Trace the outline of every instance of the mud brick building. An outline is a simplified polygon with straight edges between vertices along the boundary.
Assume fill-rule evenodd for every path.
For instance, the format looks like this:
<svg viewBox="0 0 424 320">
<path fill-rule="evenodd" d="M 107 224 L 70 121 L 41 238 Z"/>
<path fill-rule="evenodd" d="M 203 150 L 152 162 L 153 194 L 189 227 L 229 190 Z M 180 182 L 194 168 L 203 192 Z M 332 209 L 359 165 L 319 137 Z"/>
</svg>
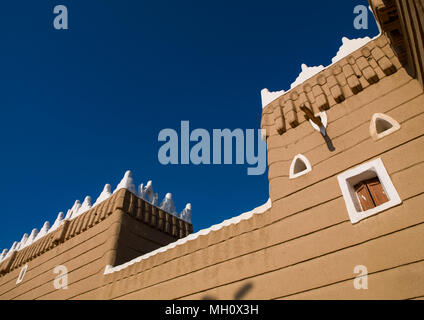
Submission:
<svg viewBox="0 0 424 320">
<path fill-rule="evenodd" d="M 65 218 L 62 214 L 53 226 L 45 225 L 39 233 L 33 232 L 0 255 L 0 299 L 233 299 L 242 288 L 246 299 L 419 299 L 424 297 L 424 57 L 424 5 L 422 0 L 369 0 L 382 33 L 377 38 L 358 41 L 346 40 L 332 64 L 325 68 L 305 68 L 290 91 L 273 93 L 263 91 L 263 109 L 261 125 L 266 131 L 269 161 L 269 203 L 252 211 L 193 235 L 190 205 L 178 216 L 169 195 L 160 206 L 150 187 L 143 186 L 136 191 L 130 175 L 126 175 L 114 193 L 107 187 L 92 207 L 88 198 L 81 204 L 77 203 Z M 57 290 L 53 284 L 57 275 L 53 271 L 58 264 L 68 268 L 68 288 Z M 367 267 L 368 290 L 358 290 L 354 285 L 356 266 Z"/>
</svg>

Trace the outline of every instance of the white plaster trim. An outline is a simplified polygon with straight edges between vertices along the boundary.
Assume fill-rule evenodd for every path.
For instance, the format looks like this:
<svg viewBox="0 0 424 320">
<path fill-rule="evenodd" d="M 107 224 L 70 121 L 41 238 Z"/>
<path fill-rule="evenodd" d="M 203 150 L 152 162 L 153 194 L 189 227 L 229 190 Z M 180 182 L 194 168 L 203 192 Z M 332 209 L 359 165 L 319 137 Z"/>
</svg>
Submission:
<svg viewBox="0 0 424 320">
<path fill-rule="evenodd" d="M 275 92 L 271 92 L 266 88 L 261 91 L 261 99 L 263 108 L 280 97 L 285 94 L 285 90 L 283 90 Z"/>
<path fill-rule="evenodd" d="M 351 222 L 354 224 L 362 220 L 398 205 L 402 203 L 402 202 L 380 157 L 379 159 L 366 163 L 343 173 L 338 176 L 338 182 L 341 189 Z M 355 177 L 358 177 L 360 183 L 360 179 L 361 174 L 364 174 L 374 172 L 379 179 L 387 196 L 389 201 L 375 208 L 363 212 L 354 201 L 354 196 L 357 199 L 353 184 L 347 181 Z"/>
<path fill-rule="evenodd" d="M 374 114 L 371 121 L 369 131 L 370 129 L 370 134 L 374 141 L 380 140 L 381 139 L 397 131 L 401 128 L 401 125 L 395 120 L 389 116 L 385 114 L 379 113 L 375 113 L 377 114 Z M 377 132 L 377 128 L 376 124 L 378 119 L 380 119 L 386 121 L 392 125 L 392 128 L 389 129 L 380 133 Z"/>
<path fill-rule="evenodd" d="M 300 154 L 296 155 L 291 164 L 290 169 L 290 179 L 295 179 L 308 173 L 312 171 L 312 167 L 309 161 L 304 155 Z M 307 169 L 303 171 L 295 174 L 294 172 L 296 163 L 299 159 L 300 160 L 305 164 L 306 168 Z"/>
<path fill-rule="evenodd" d="M 331 67 L 347 56 L 358 50 L 362 48 L 370 42 L 378 38 L 383 34 L 382 29 L 374 13 L 370 6 L 369 8 L 375 20 L 379 30 L 379 34 L 372 38 L 368 37 L 356 39 L 349 39 L 345 37 L 342 38 L 342 44 L 337 53 L 335 57 L 332 58 L 332 62 L 329 66 L 325 67 L 321 66 L 313 67 L 302 66 L 302 73 L 305 75 L 299 76 L 296 82 L 292 84 L 290 89 L 286 91 L 282 90 L 282 91 L 271 92 L 267 89 L 263 89 L 261 93 L 262 97 L 262 107 L 263 109 L 271 103 L 283 95 L 288 93 L 299 85 L 303 83 L 307 80 L 321 72 Z"/>
<path fill-rule="evenodd" d="M 320 117 L 321 121 L 324 126 L 324 128 L 327 128 L 328 123 L 328 119 L 327 114 L 325 111 L 315 115 L 318 117 Z M 321 132 L 321 128 L 317 125 L 311 120 L 309 120 L 309 121 L 314 129 L 319 132 Z"/>
<path fill-rule="evenodd" d="M 26 274 L 28 268 L 28 264 L 26 264 L 21 270 L 17 279 L 16 284 L 18 284 L 22 282 Z"/>
<path fill-rule="evenodd" d="M 272 202 L 270 198 L 265 204 L 250 211 L 233 218 L 225 221 L 219 224 L 190 235 L 184 238 L 156 250 L 134 259 L 124 264 L 114 267 L 110 265 L 106 265 L 105 269 L 104 274 L 109 274 L 120 271 L 136 263 L 138 263 L 160 253 L 168 251 L 178 246 L 183 245 L 188 242 L 193 241 L 202 236 L 206 236 L 212 232 L 215 232 L 229 226 L 238 224 L 242 221 L 249 220 L 254 216 L 263 214 L 272 207 Z"/>
</svg>

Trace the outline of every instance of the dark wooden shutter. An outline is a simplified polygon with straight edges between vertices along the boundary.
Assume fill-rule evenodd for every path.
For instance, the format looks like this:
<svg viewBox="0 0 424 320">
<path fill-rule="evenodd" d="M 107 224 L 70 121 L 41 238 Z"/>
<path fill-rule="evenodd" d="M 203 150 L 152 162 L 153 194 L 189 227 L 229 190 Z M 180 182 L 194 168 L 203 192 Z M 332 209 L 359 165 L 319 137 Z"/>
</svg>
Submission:
<svg viewBox="0 0 424 320">
<path fill-rule="evenodd" d="M 374 200 L 375 206 L 379 206 L 389 201 L 388 197 L 387 196 L 379 179 L 375 177 L 375 179 L 368 180 L 366 183 L 373 200 Z"/>
<path fill-rule="evenodd" d="M 362 211 L 366 211 L 370 209 L 375 208 L 375 204 L 374 203 L 371 195 L 369 191 L 366 183 L 362 182 L 354 187 L 356 191 L 362 207 Z"/>
</svg>

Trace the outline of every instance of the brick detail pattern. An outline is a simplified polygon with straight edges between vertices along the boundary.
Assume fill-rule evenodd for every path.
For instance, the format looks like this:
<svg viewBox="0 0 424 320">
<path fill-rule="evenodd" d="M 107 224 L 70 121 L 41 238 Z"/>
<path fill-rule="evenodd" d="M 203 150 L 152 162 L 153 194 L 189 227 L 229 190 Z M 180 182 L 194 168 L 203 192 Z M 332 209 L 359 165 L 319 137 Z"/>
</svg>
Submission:
<svg viewBox="0 0 424 320">
<path fill-rule="evenodd" d="M 318 74 L 271 103 L 263 109 L 261 128 L 266 130 L 268 137 L 277 134 L 282 135 L 290 128 L 295 128 L 300 124 L 306 120 L 304 115 L 300 108 L 303 106 L 307 106 L 316 113 L 327 110 L 362 92 L 364 89 L 377 83 L 382 79 L 393 74 L 401 68 L 400 61 L 395 54 L 387 37 L 382 35 L 335 64 L 327 68 Z"/>
</svg>

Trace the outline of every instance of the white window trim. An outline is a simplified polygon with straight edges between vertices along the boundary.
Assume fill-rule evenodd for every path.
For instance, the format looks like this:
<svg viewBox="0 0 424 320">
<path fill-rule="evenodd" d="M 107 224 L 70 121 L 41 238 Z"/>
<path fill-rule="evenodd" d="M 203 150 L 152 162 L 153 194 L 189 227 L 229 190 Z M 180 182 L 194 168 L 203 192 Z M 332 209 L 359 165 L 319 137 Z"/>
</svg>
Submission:
<svg viewBox="0 0 424 320">
<path fill-rule="evenodd" d="M 290 169 L 290 179 L 295 179 L 308 173 L 312 171 L 312 167 L 309 161 L 306 157 L 301 154 L 297 154 L 299 155 L 296 155 L 291 164 Z M 295 165 L 298 159 L 299 159 L 304 162 L 305 166 L 306 166 L 306 170 L 296 174 L 294 173 Z"/>
<path fill-rule="evenodd" d="M 401 128 L 400 124 L 395 120 L 389 116 L 385 114 L 379 113 L 377 113 L 373 115 L 370 125 L 370 134 L 374 141 L 380 140 L 381 139 L 397 131 Z M 376 123 L 378 119 L 381 119 L 386 121 L 392 125 L 392 128 L 389 129 L 381 133 L 377 133 Z"/>
<path fill-rule="evenodd" d="M 398 205 L 402 203 L 402 201 L 397 192 L 380 157 L 379 159 L 363 164 L 355 168 L 343 173 L 338 176 L 338 182 L 341 189 L 351 222 L 354 224 L 362 220 Z M 358 210 L 353 200 L 353 196 L 357 196 L 353 186 L 349 184 L 348 180 L 369 171 L 374 171 L 379 179 L 387 196 L 389 201 L 375 208 L 365 211 Z"/>
<path fill-rule="evenodd" d="M 24 278 L 28 268 L 28 264 L 26 264 L 21 270 L 19 274 L 18 278 L 16 282 L 16 284 L 18 284 L 22 282 Z"/>
<path fill-rule="evenodd" d="M 320 118 L 322 123 L 325 129 L 326 128 L 327 128 L 328 123 L 328 119 L 327 114 L 324 110 L 323 112 L 318 113 L 316 116 Z M 311 120 L 309 120 L 310 123 L 314 129 L 315 130 L 319 132 L 321 132 L 322 129 Z"/>
</svg>

